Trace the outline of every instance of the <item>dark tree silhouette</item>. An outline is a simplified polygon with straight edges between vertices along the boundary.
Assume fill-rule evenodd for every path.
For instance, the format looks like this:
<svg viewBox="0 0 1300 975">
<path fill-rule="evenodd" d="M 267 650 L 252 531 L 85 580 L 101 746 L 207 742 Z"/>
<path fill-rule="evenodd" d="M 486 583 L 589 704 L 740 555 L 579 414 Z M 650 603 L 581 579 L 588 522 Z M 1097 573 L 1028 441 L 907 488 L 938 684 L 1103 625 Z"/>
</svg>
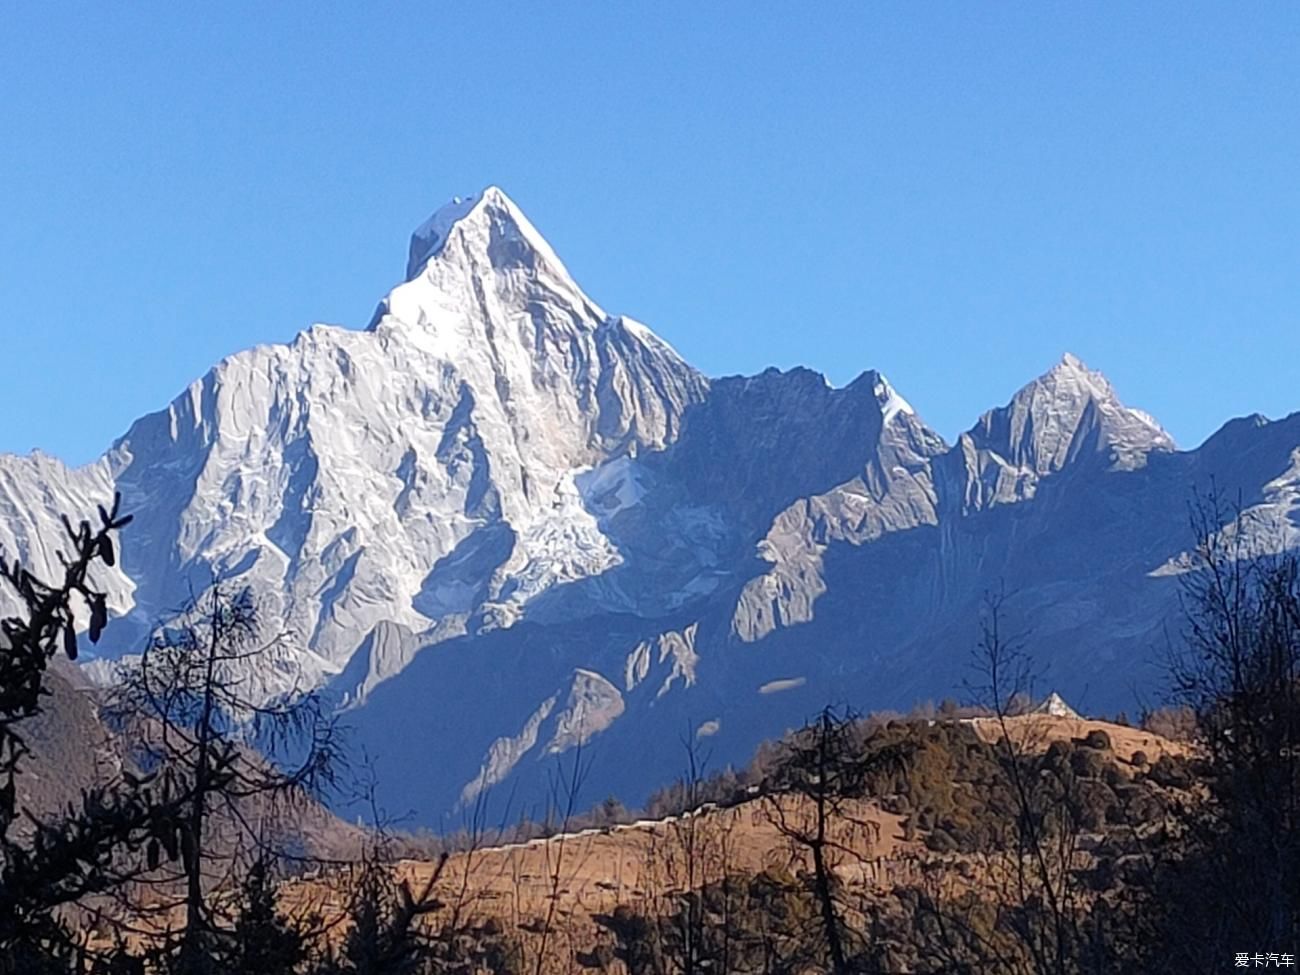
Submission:
<svg viewBox="0 0 1300 975">
<path fill-rule="evenodd" d="M 123 667 L 111 711 L 135 747 L 137 760 L 157 778 L 164 795 L 182 795 L 171 843 L 179 850 L 179 875 L 158 877 L 155 908 L 164 912 L 181 905 L 185 918 L 177 953 L 179 970 L 187 974 L 209 971 L 230 931 L 210 902 L 213 889 L 235 887 L 243 850 L 254 849 L 254 862 L 266 866 L 282 857 L 299 855 L 293 830 L 281 830 L 291 814 L 336 785 L 341 755 L 338 725 L 318 696 L 292 689 L 267 701 L 250 689 L 250 675 L 273 666 L 273 656 L 286 638 L 282 633 L 266 639 L 255 599 L 246 591 L 232 593 L 217 584 L 162 629 L 134 664 Z M 166 895 L 178 885 L 184 889 L 179 898 Z"/>
<path fill-rule="evenodd" d="M 265 975 L 293 975 L 307 955 L 304 933 L 286 920 L 277 908 L 276 898 L 277 888 L 272 875 L 273 865 L 265 859 L 258 859 L 251 867 L 242 882 L 237 913 L 226 945 L 220 953 L 221 968 L 227 973 L 244 972 Z"/>
<path fill-rule="evenodd" d="M 0 577 L 15 591 L 25 613 L 0 621 L 0 812 L 0 971 L 66 970 L 79 951 L 59 911 L 123 884 L 148 869 L 130 855 L 168 835 L 175 807 L 152 793 L 146 780 L 130 779 L 110 788 L 99 785 L 83 793 L 80 805 L 52 821 L 43 821 L 17 802 L 17 780 L 30 753 L 23 735 L 23 723 L 41 713 L 48 665 L 57 652 L 77 658 L 78 601 L 84 605 L 89 639 L 96 643 L 107 622 L 106 596 L 93 582 L 91 571 L 96 562 L 111 566 L 117 561 L 113 535 L 132 520 L 119 512 L 120 498 L 115 498 L 111 511 L 99 508 L 100 528 L 83 520 L 77 528 L 63 518 L 70 553 L 58 552 L 64 570 L 62 580 L 53 584 L 39 579 L 18 562 L 0 558 Z"/>
<path fill-rule="evenodd" d="M 1170 657 L 1174 700 L 1194 713 L 1206 762 L 1199 776 L 1209 787 L 1209 800 L 1187 810 L 1179 825 L 1185 832 L 1181 854 L 1159 872 L 1157 940 L 1169 948 L 1148 971 L 1216 971 L 1239 951 L 1292 951 L 1300 942 L 1300 558 L 1295 551 L 1278 549 L 1276 525 L 1260 523 L 1260 517 L 1212 495 L 1193 504 L 1193 529 L 1199 541 L 1181 575 L 1186 621 L 1185 633 Z"/>
<path fill-rule="evenodd" d="M 863 949 L 859 935 L 845 924 L 837 895 L 837 881 L 833 872 L 832 855 L 847 852 L 834 836 L 834 821 L 852 818 L 846 807 L 848 801 L 865 795 L 874 776 L 903 768 L 905 749 L 890 747 L 867 751 L 863 746 L 863 724 L 850 712 L 827 707 L 816 719 L 787 742 L 776 775 L 781 791 L 802 799 L 811 807 L 811 818 L 789 813 L 780 795 L 764 797 L 769 819 L 786 838 L 807 852 L 813 864 L 813 890 L 832 971 L 839 975 L 852 971 L 850 960 Z"/>
</svg>

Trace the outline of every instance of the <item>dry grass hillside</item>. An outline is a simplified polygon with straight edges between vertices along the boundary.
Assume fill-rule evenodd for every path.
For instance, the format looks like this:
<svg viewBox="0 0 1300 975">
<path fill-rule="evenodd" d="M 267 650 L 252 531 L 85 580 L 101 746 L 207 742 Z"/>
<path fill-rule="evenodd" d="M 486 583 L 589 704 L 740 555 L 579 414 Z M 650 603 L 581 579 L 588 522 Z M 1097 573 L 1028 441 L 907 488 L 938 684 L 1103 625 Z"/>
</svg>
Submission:
<svg viewBox="0 0 1300 975">
<path fill-rule="evenodd" d="M 1085 739 L 1092 732 L 1105 732 L 1116 757 L 1130 763 L 1136 753 L 1141 752 L 1153 763 L 1166 754 L 1175 758 L 1187 757 L 1190 746 L 1141 729 L 1088 718 L 1076 718 L 1042 714 L 1027 714 L 1005 718 L 1005 733 L 1019 749 L 1044 750 L 1054 741 L 1068 742 Z M 995 717 L 966 719 L 983 740 L 992 743 L 1002 740 L 1003 724 Z"/>
<path fill-rule="evenodd" d="M 525 958 L 546 957 L 538 971 L 572 971 L 575 959 L 588 959 L 592 967 L 615 970 L 615 916 L 660 917 L 684 896 L 739 877 L 769 877 L 794 889 L 813 870 L 807 847 L 791 838 L 815 831 L 814 809 L 809 799 L 791 795 L 761 795 L 730 806 L 707 805 L 679 817 L 596 829 L 454 854 L 443 864 L 405 859 L 394 865 L 395 873 L 417 891 L 438 873 L 434 891 L 443 908 L 429 917 L 429 924 L 510 932 Z M 905 888 L 960 891 L 1002 882 L 1006 870 L 1001 854 L 975 831 L 964 835 L 958 826 L 980 792 L 942 769 L 921 774 L 948 780 L 925 786 L 944 802 L 916 790 L 911 798 L 896 793 L 844 800 L 829 821 L 829 865 L 842 891 L 860 912 Z M 1017 747 L 1043 754 L 1057 741 L 1082 752 L 1098 750 L 1097 731 L 1105 734 L 1106 778 L 1119 790 L 1141 774 L 1132 763 L 1148 768 L 1164 756 L 1185 756 L 1187 747 L 1147 732 L 1099 721 L 1033 715 L 1009 720 L 1008 733 Z M 325 875 L 295 881 L 282 896 L 290 914 L 340 919 L 348 906 L 337 878 Z M 970 740 L 967 725 L 986 743 L 1000 740 L 999 726 L 988 718 L 945 723 L 953 741 Z M 933 842 L 939 832 L 958 837 L 952 846 Z M 1107 832 L 1099 823 L 1092 843 Z M 930 737 L 944 730 L 931 721 Z"/>
<path fill-rule="evenodd" d="M 554 901 L 558 918 L 583 924 L 621 904 L 636 904 L 696 888 L 730 872 L 759 873 L 767 869 L 794 874 L 807 869 L 806 856 L 780 829 L 811 830 L 813 814 L 808 801 L 784 796 L 756 799 L 726 808 L 703 806 L 699 812 L 667 820 L 645 821 L 460 853 L 448 858 L 436 889 L 440 900 L 466 913 L 524 924 L 545 914 Z M 893 883 L 924 853 L 923 843 L 903 839 L 903 816 L 884 811 L 876 800 L 845 802 L 834 819 L 832 839 L 847 855 L 876 867 L 859 873 L 870 882 Z M 300 882 L 289 896 L 290 903 L 328 910 L 344 906 L 323 879 Z M 395 870 L 415 888 L 422 887 L 438 866 L 432 861 L 401 860 Z"/>
</svg>

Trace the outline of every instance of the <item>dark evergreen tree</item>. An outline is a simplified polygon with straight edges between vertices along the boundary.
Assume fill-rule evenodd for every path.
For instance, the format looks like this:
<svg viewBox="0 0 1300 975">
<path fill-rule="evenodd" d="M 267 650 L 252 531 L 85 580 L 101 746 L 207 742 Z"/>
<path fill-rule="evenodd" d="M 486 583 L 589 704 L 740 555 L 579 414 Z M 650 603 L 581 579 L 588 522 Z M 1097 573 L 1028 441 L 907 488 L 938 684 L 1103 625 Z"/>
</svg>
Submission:
<svg viewBox="0 0 1300 975">
<path fill-rule="evenodd" d="M 277 886 L 271 874 L 271 866 L 265 858 L 259 858 L 251 867 L 243 880 L 238 911 L 232 928 L 220 953 L 224 972 L 255 972 L 259 975 L 294 975 L 307 954 L 303 933 L 283 916 L 277 908 Z"/>
</svg>

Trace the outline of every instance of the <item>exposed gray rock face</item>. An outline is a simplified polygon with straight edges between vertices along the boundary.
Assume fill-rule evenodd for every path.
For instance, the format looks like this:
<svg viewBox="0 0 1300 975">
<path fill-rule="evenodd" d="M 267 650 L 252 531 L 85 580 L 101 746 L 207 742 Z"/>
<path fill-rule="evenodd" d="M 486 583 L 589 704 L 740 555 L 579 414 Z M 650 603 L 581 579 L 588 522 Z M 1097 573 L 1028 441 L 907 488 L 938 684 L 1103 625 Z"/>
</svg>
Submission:
<svg viewBox="0 0 1300 975">
<path fill-rule="evenodd" d="M 57 459 L 38 452 L 25 457 L 0 454 L 0 554 L 19 559 L 40 578 L 54 579 L 61 570 L 57 552 L 67 549 L 68 541 L 60 517 L 64 513 L 75 519 L 82 515 L 93 519 L 96 505 L 112 499 L 113 481 L 109 466 L 105 459 L 78 469 L 70 469 Z M 112 613 L 123 613 L 132 607 L 133 583 L 120 567 L 110 570 L 101 567 L 98 578 Z M 7 588 L 0 591 L 0 612 L 11 613 L 21 605 Z"/>
<path fill-rule="evenodd" d="M 1024 631 L 1052 686 L 1084 710 L 1124 708 L 1159 686 L 1158 659 L 1192 543 L 1184 511 L 1193 490 L 1210 484 L 1245 501 L 1261 546 L 1300 545 L 1300 418 L 1234 420 L 1198 449 L 1180 452 L 1152 418 L 1123 404 L 1105 378 L 1070 355 L 947 445 L 876 371 L 836 390 L 807 368 L 707 381 L 642 324 L 603 312 L 579 287 L 535 228 L 498 189 L 444 207 L 412 236 L 407 278 L 382 301 L 366 331 L 317 324 L 287 345 L 262 346 L 227 358 L 162 411 L 140 419 L 97 463 L 72 471 L 49 457 L 0 457 L 0 547 L 48 575 L 57 568 L 58 514 L 88 512 L 118 489 L 134 515 L 118 567 L 104 575 L 114 619 L 90 673 L 101 679 L 189 594 L 217 581 L 253 588 L 296 638 L 250 681 L 267 696 L 320 686 L 336 698 L 378 768 L 382 804 L 432 825 L 455 826 L 464 804 L 515 797 L 513 815 L 545 800 L 557 762 L 589 765 L 583 802 L 615 792 L 632 804 L 682 769 L 682 741 L 705 742 L 713 765 L 745 759 L 758 741 L 793 726 L 831 700 L 867 709 L 960 693 L 984 596 L 1003 591 L 1009 628 Z"/>
<path fill-rule="evenodd" d="M 834 543 L 864 544 L 890 532 L 900 532 L 937 523 L 936 498 L 929 463 L 947 449 L 941 438 L 925 426 L 879 374 L 869 371 L 842 392 L 862 408 L 862 418 L 845 425 L 845 434 L 826 448 L 844 468 L 818 482 L 836 484 L 829 490 L 800 497 L 777 514 L 757 547 L 757 554 L 773 567 L 744 585 L 732 620 L 732 632 L 745 643 L 762 639 L 776 628 L 813 621 L 815 601 L 826 591 L 822 555 Z"/>
<path fill-rule="evenodd" d="M 1007 406 L 987 412 L 968 434 L 976 450 L 987 450 L 1014 469 L 1041 477 L 1057 472 L 1083 455 L 1101 455 L 1118 468 L 1140 466 L 1152 450 L 1174 450 L 1174 443 L 1153 418 L 1140 411 L 1124 406 L 1104 375 L 1089 369 L 1073 355 L 1067 353 L 1057 366 L 1019 391 Z"/>
</svg>

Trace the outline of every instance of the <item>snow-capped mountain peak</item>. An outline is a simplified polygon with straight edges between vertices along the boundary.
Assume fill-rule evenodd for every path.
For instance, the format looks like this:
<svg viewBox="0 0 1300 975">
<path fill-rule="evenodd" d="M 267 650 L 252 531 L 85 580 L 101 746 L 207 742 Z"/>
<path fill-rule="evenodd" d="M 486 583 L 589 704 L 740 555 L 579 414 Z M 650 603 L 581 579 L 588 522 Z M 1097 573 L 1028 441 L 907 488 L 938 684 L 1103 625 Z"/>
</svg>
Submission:
<svg viewBox="0 0 1300 975">
<path fill-rule="evenodd" d="M 1006 406 L 987 412 L 969 433 L 976 447 L 988 449 L 1012 466 L 1039 475 L 1054 473 L 1079 456 L 1101 455 L 1119 467 L 1139 466 L 1148 452 L 1155 450 L 1173 450 L 1175 442 L 1149 414 L 1123 405 L 1109 380 L 1100 372 L 1090 369 L 1074 354 L 1066 353 L 1056 365 L 1018 391 Z"/>
<path fill-rule="evenodd" d="M 413 279 L 460 234 L 469 250 L 486 254 L 495 266 L 505 266 L 511 263 L 532 265 L 543 261 L 557 277 L 569 277 L 565 266 L 546 240 L 517 205 L 497 186 L 489 186 L 478 194 L 466 197 L 456 197 L 442 206 L 412 234 L 408 253 L 407 280 Z"/>
<path fill-rule="evenodd" d="M 1040 387 L 1052 385 L 1066 389 L 1085 391 L 1096 399 L 1117 400 L 1117 395 L 1108 378 L 1102 372 L 1089 368 L 1078 356 L 1066 351 L 1061 360 L 1035 381 Z"/>
<path fill-rule="evenodd" d="M 426 351 L 460 367 L 481 368 L 486 373 L 503 374 L 507 382 L 497 388 L 521 393 L 539 385 L 553 385 L 546 374 L 588 370 L 596 360 L 591 354 L 593 337 L 609 317 L 576 283 L 554 251 L 520 209 L 500 189 L 490 187 L 477 196 L 455 200 L 438 210 L 412 237 L 407 279 L 382 301 L 370 325 L 370 331 L 396 333 Z"/>
</svg>

